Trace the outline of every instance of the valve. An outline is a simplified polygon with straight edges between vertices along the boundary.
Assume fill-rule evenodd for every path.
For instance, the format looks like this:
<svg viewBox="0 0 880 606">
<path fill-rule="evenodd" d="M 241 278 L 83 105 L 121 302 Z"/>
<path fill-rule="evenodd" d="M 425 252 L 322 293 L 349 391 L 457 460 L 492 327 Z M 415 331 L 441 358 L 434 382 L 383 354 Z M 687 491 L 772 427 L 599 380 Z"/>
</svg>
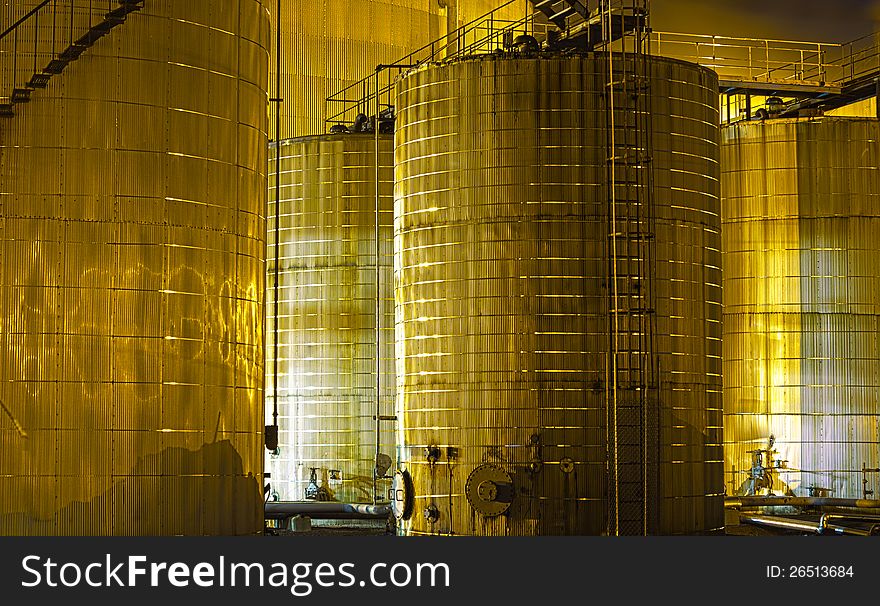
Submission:
<svg viewBox="0 0 880 606">
<path fill-rule="evenodd" d="M 426 521 L 430 524 L 436 523 L 440 517 L 440 511 L 433 503 L 424 509 L 423 514 Z"/>
</svg>

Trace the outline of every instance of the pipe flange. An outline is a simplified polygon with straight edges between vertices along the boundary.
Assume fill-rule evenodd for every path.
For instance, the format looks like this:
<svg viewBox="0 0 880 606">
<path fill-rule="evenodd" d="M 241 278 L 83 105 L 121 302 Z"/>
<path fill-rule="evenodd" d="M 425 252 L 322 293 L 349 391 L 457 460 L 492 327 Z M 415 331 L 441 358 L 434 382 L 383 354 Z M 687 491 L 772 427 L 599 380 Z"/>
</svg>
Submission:
<svg viewBox="0 0 880 606">
<path fill-rule="evenodd" d="M 509 474 L 498 466 L 490 464 L 483 464 L 472 471 L 467 480 L 465 490 L 465 495 L 469 503 L 474 510 L 487 517 L 494 517 L 504 513 L 511 507 L 515 494 L 512 480 Z"/>
<path fill-rule="evenodd" d="M 433 524 L 439 521 L 440 517 L 440 511 L 438 507 L 434 504 L 430 504 L 424 509 L 423 513 L 426 523 Z"/>
</svg>

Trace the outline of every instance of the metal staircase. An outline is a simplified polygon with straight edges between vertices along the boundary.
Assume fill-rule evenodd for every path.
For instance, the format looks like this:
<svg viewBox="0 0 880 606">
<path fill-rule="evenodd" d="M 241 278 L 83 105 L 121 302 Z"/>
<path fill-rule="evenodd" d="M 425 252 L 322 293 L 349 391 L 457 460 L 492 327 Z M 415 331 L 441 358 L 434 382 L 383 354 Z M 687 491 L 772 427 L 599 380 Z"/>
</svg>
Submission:
<svg viewBox="0 0 880 606">
<path fill-rule="evenodd" d="M 535 9 L 560 31 L 556 45 L 560 48 L 578 48 L 584 50 L 592 50 L 614 42 L 635 31 L 646 29 L 647 17 L 647 7 L 636 6 L 641 3 L 614 2 L 609 0 L 537 0 L 534 5 Z"/>
<path fill-rule="evenodd" d="M 85 51 L 125 21 L 128 15 L 143 8 L 144 0 L 44 0 L 14 20 L 0 35 L 0 117 L 14 116 L 16 105 L 30 101 L 33 91 L 46 88 L 53 76 L 61 74 L 68 65 L 79 58 Z"/>
<path fill-rule="evenodd" d="M 590 12 L 585 3 L 579 0 L 539 0 L 534 3 L 534 8 L 542 13 L 555 25 L 562 30 L 568 30 L 569 26 L 576 24 L 571 22 L 581 23 L 590 19 Z"/>
<path fill-rule="evenodd" d="M 658 529 L 660 430 L 658 364 L 654 349 L 656 318 L 654 282 L 655 268 L 655 222 L 653 198 L 650 77 L 648 59 L 650 34 L 646 20 L 618 39 L 614 39 L 614 21 L 626 14 L 648 15 L 648 0 L 602 0 L 599 15 L 605 40 L 616 40 L 604 61 L 606 134 L 608 292 L 609 380 L 606 385 L 606 419 L 608 430 L 608 533 L 615 535 L 655 534 Z"/>
</svg>

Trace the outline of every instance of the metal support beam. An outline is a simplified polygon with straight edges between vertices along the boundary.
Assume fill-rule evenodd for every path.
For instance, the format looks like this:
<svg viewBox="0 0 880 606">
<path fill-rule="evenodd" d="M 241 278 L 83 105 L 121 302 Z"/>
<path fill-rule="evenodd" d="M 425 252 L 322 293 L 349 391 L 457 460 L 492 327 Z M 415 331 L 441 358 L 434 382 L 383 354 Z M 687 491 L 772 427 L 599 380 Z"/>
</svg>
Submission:
<svg viewBox="0 0 880 606">
<path fill-rule="evenodd" d="M 723 92 L 732 93 L 749 91 L 753 94 L 768 96 L 793 96 L 806 98 L 841 94 L 843 89 L 839 86 L 822 85 L 806 83 L 775 82 L 745 81 L 722 79 L 719 83 L 719 89 Z"/>
</svg>

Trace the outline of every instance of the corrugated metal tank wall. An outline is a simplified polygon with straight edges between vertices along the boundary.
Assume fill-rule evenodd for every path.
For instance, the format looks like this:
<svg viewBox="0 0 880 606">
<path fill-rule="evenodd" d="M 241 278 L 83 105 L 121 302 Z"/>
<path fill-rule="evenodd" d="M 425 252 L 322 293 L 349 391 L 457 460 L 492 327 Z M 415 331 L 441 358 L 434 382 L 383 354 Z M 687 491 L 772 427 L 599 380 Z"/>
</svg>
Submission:
<svg viewBox="0 0 880 606">
<path fill-rule="evenodd" d="M 600 534 L 605 532 L 605 388 L 608 332 L 606 230 L 606 136 L 601 55 L 533 58 L 490 57 L 432 66 L 410 74 L 398 85 L 395 190 L 395 282 L 399 436 L 400 457 L 414 483 L 414 514 L 401 526 L 405 534 Z M 656 207 L 656 351 L 660 365 L 661 447 L 660 533 L 693 533 L 722 527 L 720 225 L 717 77 L 695 65 L 655 57 L 649 66 L 654 148 L 654 196 Z M 506 515 L 488 518 L 474 512 L 465 497 L 467 477 L 485 462 L 498 466 L 511 476 L 516 496 Z M 433 504 L 439 519 L 431 524 L 421 512 Z M 429 447 L 438 447 L 433 463 L 425 454 Z"/>
<path fill-rule="evenodd" d="M 776 473 L 774 492 L 809 496 L 808 486 L 818 487 L 837 497 L 862 497 L 862 466 L 880 467 L 880 376 L 880 354 L 878 310 L 880 234 L 880 122 L 874 119 L 820 118 L 738 123 L 723 130 L 724 367 L 725 457 L 726 480 L 734 493 L 741 487 L 751 463 L 749 450 L 766 448 L 771 434 L 775 437 L 776 458 L 787 461 L 786 468 Z"/>
<path fill-rule="evenodd" d="M 373 474 L 376 450 L 376 384 L 375 363 L 377 350 L 376 247 L 376 138 L 371 133 L 317 136 L 281 142 L 278 322 L 280 451 L 267 459 L 273 485 L 281 500 L 303 500 L 312 468 L 317 468 L 317 482 L 331 490 L 334 499 L 346 502 L 373 502 Z M 393 173 L 393 140 L 386 134 L 379 137 L 378 190 L 379 198 L 381 377 L 379 415 L 390 416 L 394 411 L 394 339 L 392 275 Z M 275 282 L 275 149 L 270 150 L 268 281 Z M 267 292 L 267 368 L 271 385 L 275 354 L 274 287 Z M 393 423 L 380 423 L 379 450 L 394 459 Z"/>
<path fill-rule="evenodd" d="M 500 0 L 465 0 L 443 3 L 432 0 L 361 0 L 353 2 L 341 0 L 318 6 L 284 2 L 281 7 L 282 55 L 280 97 L 286 100 L 283 104 L 270 103 L 270 134 L 275 138 L 275 112 L 280 112 L 280 137 L 317 134 L 325 131 L 325 97 L 372 73 L 378 63 L 391 63 L 431 42 L 461 21 L 468 23 L 504 3 Z M 267 454 L 266 463 L 271 470 L 273 486 L 281 499 L 302 499 L 309 479 L 309 467 L 314 465 L 325 471 L 345 467 L 342 482 L 332 481 L 339 498 L 373 502 L 365 492 L 364 477 L 372 477 L 375 437 L 367 434 L 368 424 L 359 416 L 367 414 L 370 382 L 366 376 L 369 338 L 355 352 L 360 362 L 346 373 L 336 368 L 333 389 L 345 390 L 344 406 L 336 411 L 328 407 L 330 384 L 324 382 L 321 395 L 310 403 L 303 399 L 303 389 L 315 378 L 293 377 L 292 360 L 304 365 L 306 328 L 300 325 L 286 327 L 281 342 L 291 348 L 288 357 L 282 352 L 281 388 L 295 391 L 279 397 L 281 411 L 279 455 Z M 282 201 L 291 202 L 287 194 L 305 182 L 327 189 L 335 178 L 361 170 L 357 164 L 370 145 L 362 136 L 343 139 L 313 139 L 310 144 L 323 159 L 304 165 L 299 150 L 305 141 L 281 145 L 286 155 L 281 161 L 297 168 L 284 172 Z M 316 250 L 309 254 L 317 264 L 319 255 L 330 251 L 330 243 L 296 242 L 306 229 L 331 229 L 319 215 L 320 204 L 331 203 L 327 199 L 311 201 L 315 214 L 303 214 L 291 205 L 284 220 L 292 223 L 282 227 L 282 247 L 306 246 Z M 320 345 L 324 353 L 351 348 L 332 322 Z M 270 342 L 267 358 L 267 423 L 272 423 L 274 371 L 274 351 Z M 268 268 L 267 323 L 269 338 L 273 338 L 274 264 Z M 362 187 L 364 209 L 371 204 L 373 178 L 368 182 L 338 182 L 340 190 Z M 322 449 L 315 444 L 318 433 L 334 425 L 339 441 Z M 285 298 L 283 316 L 305 313 L 303 303 L 294 296 Z M 328 305 L 336 305 L 338 289 L 311 293 Z M 322 421 L 308 422 L 294 412 L 302 407 L 319 406 L 319 410 L 300 411 L 307 415 L 316 414 Z M 269 181 L 270 221 L 274 221 L 275 173 Z M 390 174 L 393 158 L 382 163 L 383 183 L 394 179 Z M 274 99 L 277 84 L 274 56 L 271 63 L 270 90 Z M 271 264 L 274 259 L 274 222 L 269 234 Z M 335 274 L 330 281 L 342 290 L 345 286 L 341 277 Z M 310 316 L 312 332 L 321 328 L 320 319 Z M 393 401 L 394 382 L 392 369 L 387 391 Z M 369 260 L 356 258 L 366 277 Z M 350 284 L 352 296 L 362 296 L 355 292 L 366 284 Z M 340 224 L 336 228 L 340 234 L 357 226 Z M 268 2 L 274 25 L 276 2 Z M 273 167 L 276 160 L 274 147 L 268 157 Z M 338 172 L 327 172 L 329 164 L 337 163 Z M 368 301 L 362 300 L 361 311 L 368 314 Z M 351 238 L 374 237 L 365 231 Z M 383 136 L 382 150 L 391 145 Z M 393 457 L 390 447 L 381 450 Z M 353 438 L 364 443 L 354 447 Z M 351 405 L 359 410 L 352 416 Z M 329 381 L 325 370 L 319 374 Z M 348 166 L 346 158 L 356 163 Z"/>
<path fill-rule="evenodd" d="M 154 0 L 86 52 L 0 126 L 0 263 L 3 277 L 0 328 L 0 534 L 113 534 L 120 535 L 247 534 L 262 531 L 263 315 L 269 19 L 260 0 L 201 2 Z"/>
<path fill-rule="evenodd" d="M 392 62 L 429 43 L 443 34 L 438 0 L 327 0 L 319 3 L 284 0 L 281 5 L 282 59 L 280 89 L 276 91 L 275 57 L 271 62 L 270 97 L 285 99 L 278 110 L 281 114 L 280 137 L 274 133 L 275 121 L 273 116 L 270 126 L 270 139 L 276 139 L 319 134 L 325 132 L 325 98 L 373 73 L 378 64 Z M 276 0 L 265 0 L 272 14 L 272 26 L 276 23 Z"/>
<path fill-rule="evenodd" d="M 325 132 L 325 98 L 373 73 L 378 64 L 392 63 L 439 38 L 449 31 L 480 17 L 503 4 L 507 0 L 330 0 L 320 3 L 283 0 L 281 5 L 282 59 L 280 90 L 276 91 L 276 62 L 273 55 L 270 67 L 270 97 L 286 100 L 277 108 L 272 104 L 273 117 L 270 121 L 270 139 L 313 135 Z M 498 15 L 502 18 L 518 19 L 524 17 L 528 0 L 520 0 Z M 272 15 L 273 28 L 276 21 L 276 0 L 264 0 Z M 274 111 L 281 113 L 280 135 L 275 135 Z M 331 113 L 343 108 L 330 108 Z"/>
</svg>

